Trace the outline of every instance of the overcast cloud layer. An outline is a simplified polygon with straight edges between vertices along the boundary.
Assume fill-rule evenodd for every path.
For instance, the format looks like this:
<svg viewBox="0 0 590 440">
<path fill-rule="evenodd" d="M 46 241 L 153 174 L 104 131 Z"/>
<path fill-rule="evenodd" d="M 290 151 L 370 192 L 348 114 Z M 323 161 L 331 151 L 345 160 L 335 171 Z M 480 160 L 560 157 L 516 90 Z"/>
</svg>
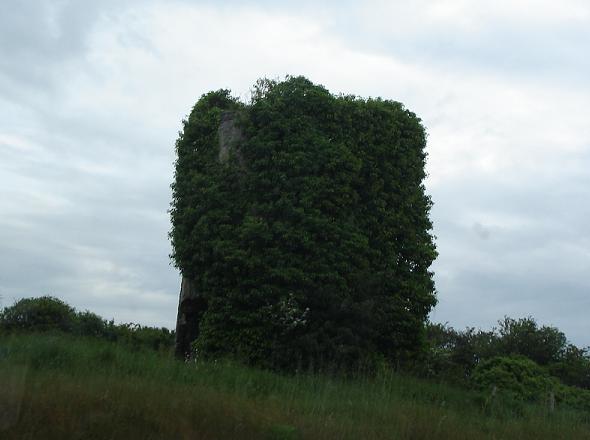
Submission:
<svg viewBox="0 0 590 440">
<path fill-rule="evenodd" d="M 302 74 L 332 91 L 399 100 L 421 117 L 429 133 L 428 190 L 435 204 L 432 213 L 440 256 L 434 266 L 439 301 L 431 319 L 458 327 L 472 326 L 488 328 L 505 315 L 516 317 L 532 315 L 541 323 L 558 326 L 578 345 L 590 345 L 587 314 L 590 309 L 590 110 L 590 4 L 586 1 L 420 1 L 326 2 L 321 7 L 312 2 L 143 2 L 6 1 L 0 16 L 0 294 L 4 306 L 22 297 L 52 293 L 80 309 L 89 309 L 111 319 L 174 327 L 180 277 L 169 261 L 169 186 L 173 178 L 174 143 L 183 118 L 203 92 L 226 87 L 245 99 L 256 78 Z"/>
</svg>

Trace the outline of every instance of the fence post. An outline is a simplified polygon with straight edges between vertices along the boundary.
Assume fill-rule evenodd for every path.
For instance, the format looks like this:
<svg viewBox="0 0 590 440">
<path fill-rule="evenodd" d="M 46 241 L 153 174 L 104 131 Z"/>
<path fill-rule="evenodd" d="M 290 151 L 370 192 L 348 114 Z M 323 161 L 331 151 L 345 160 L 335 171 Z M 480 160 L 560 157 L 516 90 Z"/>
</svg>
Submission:
<svg viewBox="0 0 590 440">
<path fill-rule="evenodd" d="M 548 409 L 550 413 L 553 413 L 555 409 L 555 395 L 553 391 L 552 390 L 549 394 L 548 399 Z"/>
</svg>

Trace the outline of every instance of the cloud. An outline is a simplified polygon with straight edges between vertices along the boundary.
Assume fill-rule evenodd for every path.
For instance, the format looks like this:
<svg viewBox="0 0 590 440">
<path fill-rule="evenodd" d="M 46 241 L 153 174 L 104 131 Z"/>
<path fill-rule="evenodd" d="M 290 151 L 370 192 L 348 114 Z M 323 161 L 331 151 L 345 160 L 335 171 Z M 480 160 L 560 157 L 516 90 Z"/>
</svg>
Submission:
<svg viewBox="0 0 590 440">
<path fill-rule="evenodd" d="M 585 221 L 589 216 L 590 127 L 588 113 L 590 65 L 585 55 L 590 16 L 586 2 L 572 0 L 558 6 L 549 2 L 436 2 L 311 2 L 94 2 L 90 5 L 71 1 L 18 3 L 0 18 L 0 48 L 6 56 L 0 60 L 0 214 L 0 292 L 5 305 L 18 297 L 48 293 L 56 294 L 82 309 L 87 308 L 118 320 L 174 326 L 179 283 L 177 272 L 169 265 L 168 218 L 175 140 L 183 118 L 202 93 L 224 87 L 245 98 L 256 78 L 302 74 L 334 91 L 399 100 L 421 117 L 429 133 L 428 190 L 435 202 L 432 214 L 440 256 L 434 266 L 440 302 L 432 318 L 456 325 L 490 326 L 503 316 L 533 315 L 541 321 L 558 325 L 578 344 L 590 344 L 584 328 L 590 283 L 587 279 L 590 236 Z"/>
<path fill-rule="evenodd" d="M 588 180 L 572 173 L 554 181 L 522 176 L 527 185 L 499 184 L 494 176 L 465 179 L 442 183 L 433 190 L 433 199 L 439 201 L 433 211 L 435 229 L 438 233 L 438 249 L 441 256 L 434 266 L 440 302 L 434 314 L 434 319 L 451 322 L 458 326 L 476 325 L 491 326 L 499 317 L 532 315 L 542 322 L 557 325 L 579 344 L 588 344 L 581 311 L 590 301 L 589 291 L 590 283 L 585 275 L 590 269 L 590 233 L 583 220 L 590 212 L 590 208 L 571 204 L 576 200 L 588 197 Z M 584 164 L 590 163 L 586 156 Z"/>
</svg>

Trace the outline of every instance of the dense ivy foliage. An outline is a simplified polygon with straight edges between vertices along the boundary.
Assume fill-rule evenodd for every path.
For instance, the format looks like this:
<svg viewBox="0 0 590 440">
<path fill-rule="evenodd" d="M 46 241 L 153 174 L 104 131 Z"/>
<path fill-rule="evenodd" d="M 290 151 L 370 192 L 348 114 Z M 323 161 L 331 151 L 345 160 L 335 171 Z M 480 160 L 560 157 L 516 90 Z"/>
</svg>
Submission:
<svg viewBox="0 0 590 440">
<path fill-rule="evenodd" d="M 208 304 L 200 319 L 196 350 L 205 355 L 230 355 L 261 365 L 290 369 L 323 365 L 346 367 L 383 359 L 395 362 L 415 355 L 423 349 L 425 318 L 435 303 L 434 284 L 429 268 L 436 255 L 429 217 L 431 202 L 423 187 L 426 137 L 419 119 L 398 102 L 336 95 L 302 77 L 288 77 L 284 82 L 258 81 L 250 104 L 241 104 L 225 90 L 204 94 L 193 109 L 176 144 L 177 160 L 171 212 L 173 259 L 183 274 L 191 279 Z M 218 129 L 224 112 L 234 113 L 243 136 L 226 161 L 219 161 Z"/>
</svg>

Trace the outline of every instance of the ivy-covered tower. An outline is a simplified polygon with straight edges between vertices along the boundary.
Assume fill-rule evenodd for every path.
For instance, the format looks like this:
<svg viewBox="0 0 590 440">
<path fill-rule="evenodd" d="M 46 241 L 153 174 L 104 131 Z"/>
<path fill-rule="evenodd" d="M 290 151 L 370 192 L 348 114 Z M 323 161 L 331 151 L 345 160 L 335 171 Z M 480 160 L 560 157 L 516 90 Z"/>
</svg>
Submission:
<svg viewBox="0 0 590 440">
<path fill-rule="evenodd" d="M 398 102 L 336 95 L 302 77 L 289 77 L 283 82 L 261 80 L 256 84 L 250 104 L 240 103 L 226 89 L 203 95 L 193 109 L 176 144 L 177 156 L 172 206 L 172 256 L 183 277 L 177 324 L 177 354 L 182 356 L 193 348 L 199 356 L 229 356 L 262 366 L 284 369 L 327 367 L 349 368 L 379 360 L 400 361 L 421 351 L 425 319 L 436 301 L 430 265 L 436 256 L 429 217 L 431 202 L 424 189 L 426 136 L 419 119 Z"/>
</svg>

